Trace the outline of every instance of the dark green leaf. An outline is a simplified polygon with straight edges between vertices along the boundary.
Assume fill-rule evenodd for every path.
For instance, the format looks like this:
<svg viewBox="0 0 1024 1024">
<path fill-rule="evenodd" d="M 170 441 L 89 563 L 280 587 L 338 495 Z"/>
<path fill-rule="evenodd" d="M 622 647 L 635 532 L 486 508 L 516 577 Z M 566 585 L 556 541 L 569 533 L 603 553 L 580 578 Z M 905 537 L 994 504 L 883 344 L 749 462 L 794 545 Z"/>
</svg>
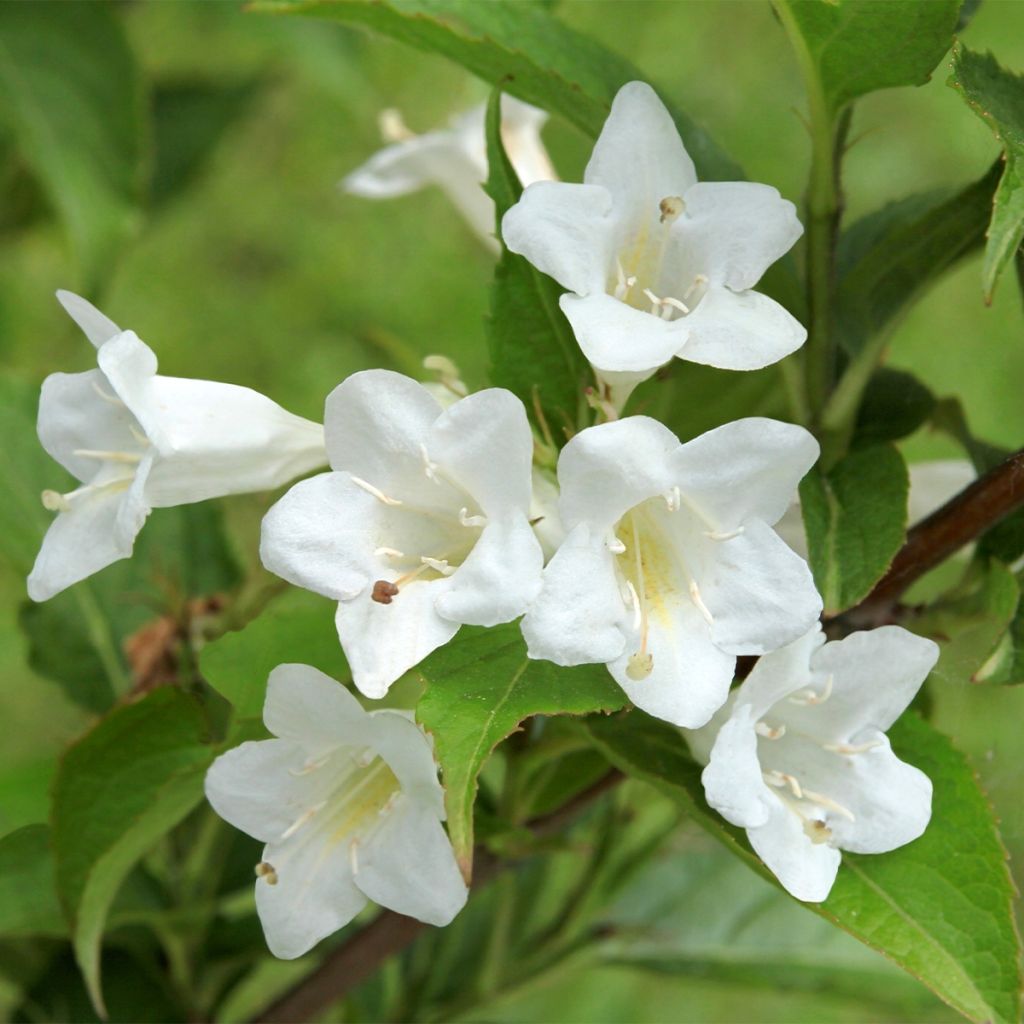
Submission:
<svg viewBox="0 0 1024 1024">
<path fill-rule="evenodd" d="M 558 114 L 590 136 L 596 138 L 609 111 L 613 97 L 622 84 L 646 77 L 625 59 L 568 27 L 541 6 L 508 0 L 376 0 L 264 0 L 255 4 L 255 10 L 305 14 L 364 26 L 416 48 L 443 55 L 479 77 L 529 103 Z M 742 172 L 686 114 L 669 107 L 701 178 L 724 180 L 742 179 Z"/>
<path fill-rule="evenodd" d="M 1006 856 L 986 798 L 979 790 L 972 769 L 947 739 L 912 714 L 904 716 L 889 733 L 898 756 L 922 769 L 934 782 L 933 819 L 923 837 L 889 854 L 869 856 L 846 855 L 831 894 L 823 904 L 802 904 L 881 952 L 930 987 L 943 1000 L 973 1021 L 1016 1022 L 1020 1014 L 1020 944 L 1013 913 L 1015 891 L 1006 863 Z M 635 712 L 606 719 L 588 718 L 581 724 L 604 755 L 626 773 L 649 782 L 674 799 L 727 848 L 768 879 L 773 878 L 751 850 L 743 834 L 706 808 L 699 779 L 700 768 L 692 761 L 680 732 Z"/>
<path fill-rule="evenodd" d="M 1003 149 L 1005 168 L 995 195 L 987 237 L 983 270 L 983 285 L 986 301 L 990 301 L 999 275 L 1019 248 L 1024 237 L 1024 75 L 1016 75 L 1002 68 L 991 54 L 974 53 L 957 43 L 953 52 L 953 72 L 948 81 L 951 86 L 959 90 L 970 107 L 989 125 Z"/>
<path fill-rule="evenodd" d="M 847 104 L 871 92 L 891 87 L 923 84 L 951 45 L 960 7 L 960 0 L 931 0 L 926 4 L 916 0 L 776 0 L 775 5 L 807 77 L 810 70 L 827 112 L 832 118 Z"/>
<path fill-rule="evenodd" d="M 904 540 L 907 520 L 908 475 L 901 454 L 891 445 L 878 445 L 853 451 L 826 474 L 816 467 L 800 484 L 800 498 L 809 551 L 809 563 L 824 601 L 826 614 L 834 614 L 854 605 L 868 594 L 887 569 Z"/>
<path fill-rule="evenodd" d="M 198 703 L 173 687 L 162 687 L 136 703 L 119 707 L 67 751 L 60 764 L 53 792 L 52 844 L 56 862 L 57 888 L 72 928 L 76 956 L 95 1006 L 102 1010 L 100 983 L 100 945 L 106 915 L 120 885 L 132 866 L 169 830 L 202 800 L 203 775 L 212 758 L 211 748 L 203 743 L 205 727 Z"/>
<path fill-rule="evenodd" d="M 49 839 L 50 829 L 43 825 L 29 825 L 0 838 L 0 934 L 6 937 L 21 935 L 66 935 L 67 929 L 55 888 L 54 867 Z"/>
<path fill-rule="evenodd" d="M 913 433 L 928 419 L 935 405 L 934 394 L 913 375 L 904 371 L 881 367 L 872 377 L 864 394 L 858 413 L 852 447 L 862 447 L 903 438 Z"/>
<path fill-rule="evenodd" d="M 0 5 L 0 118 L 8 124 L 25 159 L 30 162 L 63 220 L 74 248 L 87 292 L 92 292 L 111 268 L 121 248 L 138 225 L 142 183 L 143 149 L 143 97 L 139 73 L 113 5 L 105 3 L 16 3 Z"/>
<path fill-rule="evenodd" d="M 556 440 L 564 436 L 563 429 L 575 430 L 584 387 L 591 379 L 590 368 L 558 303 L 562 288 L 522 257 L 504 248 L 495 271 L 487 329 L 491 361 L 491 383 L 515 392 L 533 417 L 537 401 Z M 487 108 L 487 152 L 490 171 L 486 190 L 495 203 L 498 226 L 504 213 L 517 202 L 523 190 L 501 141 L 500 92 L 496 89 Z"/>
<path fill-rule="evenodd" d="M 602 664 L 562 669 L 548 662 L 530 660 L 517 622 L 490 629 L 464 627 L 454 640 L 428 657 L 418 669 L 428 686 L 416 709 L 416 718 L 432 736 L 445 783 L 449 833 L 464 873 L 469 876 L 472 864 L 473 842 L 473 806 L 477 789 L 477 776 L 493 749 L 527 718 L 536 715 L 578 714 L 615 710 L 625 705 L 627 699 Z"/>
</svg>

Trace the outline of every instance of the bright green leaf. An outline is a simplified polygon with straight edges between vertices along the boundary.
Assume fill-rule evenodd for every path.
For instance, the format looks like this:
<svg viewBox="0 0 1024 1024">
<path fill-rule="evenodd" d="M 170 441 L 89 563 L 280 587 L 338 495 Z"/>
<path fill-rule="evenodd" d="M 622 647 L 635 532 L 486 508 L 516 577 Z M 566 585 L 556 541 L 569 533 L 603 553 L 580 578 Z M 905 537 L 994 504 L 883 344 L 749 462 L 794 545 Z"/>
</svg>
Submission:
<svg viewBox="0 0 1024 1024">
<path fill-rule="evenodd" d="M 852 452 L 826 474 L 816 467 L 800 484 L 800 498 L 809 551 L 809 561 L 828 614 L 834 614 L 852 606 L 866 596 L 885 572 L 904 540 L 907 521 L 908 473 L 900 453 L 892 445 L 877 445 Z"/>
<path fill-rule="evenodd" d="M 254 3 L 255 10 L 284 13 L 298 13 L 360 25 L 419 49 L 441 54 L 477 76 L 523 100 L 560 115 L 591 137 L 598 136 L 615 94 L 624 83 L 646 77 L 628 61 L 568 27 L 541 6 L 511 0 L 271 0 Z M 701 178 L 734 181 L 743 177 L 742 172 L 685 113 L 669 107 Z"/>
<path fill-rule="evenodd" d="M 66 935 L 67 929 L 55 887 L 53 858 L 50 847 L 49 828 L 43 825 L 29 825 L 0 838 L 0 934 L 6 937 L 21 935 Z"/>
<path fill-rule="evenodd" d="M 76 956 L 94 1004 L 101 1010 L 103 1002 L 100 987 L 100 944 L 106 915 L 122 881 L 134 864 L 168 831 L 202 800 L 203 775 L 212 758 L 211 748 L 202 742 L 205 728 L 199 705 L 179 690 L 163 686 L 136 703 L 120 706 L 68 750 L 61 761 L 53 791 L 52 836 L 58 891 L 73 932 Z"/>
<path fill-rule="evenodd" d="M 922 769 L 934 783 L 933 817 L 923 837 L 889 854 L 869 856 L 846 855 L 831 894 L 824 904 L 803 904 L 882 953 L 930 987 L 943 1000 L 973 1021 L 1016 1022 L 1020 1015 L 1020 944 L 1013 911 L 1015 891 L 990 806 L 978 787 L 971 767 L 943 736 L 912 714 L 904 716 L 889 732 L 898 756 Z M 636 712 L 607 719 L 587 718 L 581 725 L 609 760 L 627 774 L 648 781 L 676 801 L 727 848 L 768 879 L 774 878 L 752 852 L 742 832 L 725 822 L 704 804 L 699 766 L 694 763 L 679 731 Z"/>
<path fill-rule="evenodd" d="M 563 429 L 575 430 L 584 387 L 593 377 L 571 328 L 558 304 L 562 288 L 522 257 L 504 248 L 495 271 L 487 329 L 491 360 L 491 383 L 515 392 L 533 417 L 535 400 L 540 405 L 556 439 L 564 436 Z M 506 210 L 516 203 L 523 190 L 501 142 L 500 91 L 493 92 L 487 116 L 487 150 L 490 172 L 486 190 L 495 203 L 498 225 Z"/>
<path fill-rule="evenodd" d="M 983 285 L 986 301 L 990 301 L 999 275 L 1019 248 L 1024 237 L 1024 75 L 1014 74 L 1002 68 L 991 54 L 974 53 L 957 43 L 953 52 L 953 72 L 947 83 L 961 91 L 966 102 L 992 129 L 1004 152 L 1005 168 L 995 195 L 987 237 L 983 270 Z"/>
<path fill-rule="evenodd" d="M 428 685 L 416 708 L 416 718 L 432 736 L 445 783 L 449 833 L 464 874 L 470 875 L 473 850 L 473 810 L 479 772 L 495 746 L 516 730 L 523 720 L 534 715 L 582 714 L 623 708 L 627 700 L 603 664 L 562 668 L 548 662 L 528 659 L 518 622 L 490 629 L 464 628 L 452 642 L 432 654 L 417 669 Z"/>
<path fill-rule="evenodd" d="M 85 291 L 92 292 L 110 273 L 119 251 L 137 227 L 142 189 L 143 157 L 143 91 L 139 73 L 113 4 L 79 3 L 56 6 L 43 3 L 0 4 L 0 118 L 8 124 L 25 159 L 30 162 L 64 221 L 80 266 Z"/>
</svg>

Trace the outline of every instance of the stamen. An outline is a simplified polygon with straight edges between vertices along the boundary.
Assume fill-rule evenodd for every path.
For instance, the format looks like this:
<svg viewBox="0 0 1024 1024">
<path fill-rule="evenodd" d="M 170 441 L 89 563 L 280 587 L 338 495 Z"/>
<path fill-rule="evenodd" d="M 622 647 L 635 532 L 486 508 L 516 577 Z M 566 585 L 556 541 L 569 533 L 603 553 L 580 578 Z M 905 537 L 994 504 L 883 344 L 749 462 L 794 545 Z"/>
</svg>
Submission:
<svg viewBox="0 0 1024 1024">
<path fill-rule="evenodd" d="M 632 536 L 635 555 L 635 568 L 639 589 L 635 588 L 631 581 L 627 580 L 634 602 L 634 619 L 633 628 L 640 631 L 640 648 L 629 657 L 627 665 L 627 677 L 638 682 L 648 677 L 653 669 L 653 657 L 647 650 L 649 625 L 646 602 L 646 589 L 638 526 L 635 515 L 631 520 Z"/>
<path fill-rule="evenodd" d="M 385 605 L 390 605 L 399 592 L 399 587 L 387 580 L 376 580 L 373 586 L 370 599 L 377 603 Z"/>
<path fill-rule="evenodd" d="M 712 531 L 705 531 L 704 536 L 716 541 L 726 541 L 734 538 L 744 533 L 746 527 L 740 526 L 734 530 L 726 532 Z"/>
<path fill-rule="evenodd" d="M 268 862 L 261 861 L 254 868 L 255 873 L 258 878 L 262 878 L 270 885 L 275 885 L 279 882 L 276 870 L 273 865 Z"/>
<path fill-rule="evenodd" d="M 350 867 L 353 875 L 357 874 L 359 869 L 358 856 L 358 852 L 359 842 L 358 838 L 353 838 L 350 843 L 349 848 Z"/>
<path fill-rule="evenodd" d="M 616 266 L 617 282 L 614 294 L 615 299 L 625 300 L 629 292 L 636 282 L 636 276 L 631 276 L 627 277 L 623 268 L 620 260 L 616 258 Z"/>
<path fill-rule="evenodd" d="M 400 500 L 389 497 L 373 485 L 355 475 L 349 474 L 351 481 L 359 487 L 383 503 L 390 506 L 399 506 L 404 503 Z"/>
<path fill-rule="evenodd" d="M 821 806 L 834 811 L 852 822 L 856 820 L 854 814 L 845 807 L 834 800 L 813 790 L 803 789 L 803 798 L 811 801 Z"/>
<path fill-rule="evenodd" d="M 47 510 L 55 512 L 65 512 L 70 510 L 72 501 L 81 496 L 92 493 L 112 490 L 117 491 L 124 490 L 132 484 L 133 476 L 129 475 L 112 479 L 99 484 L 86 484 L 64 494 L 48 489 L 43 491 L 41 495 L 41 502 Z"/>
<path fill-rule="evenodd" d="M 450 566 L 446 559 L 438 559 L 426 556 L 421 556 L 421 561 L 424 567 L 431 568 L 445 576 L 450 576 L 459 568 Z"/>
<path fill-rule="evenodd" d="M 467 527 L 483 527 L 487 525 L 487 520 L 486 516 L 480 515 L 469 515 L 468 508 L 462 507 L 459 512 L 459 521 L 462 526 Z"/>
<path fill-rule="evenodd" d="M 682 214 L 685 208 L 685 202 L 680 196 L 670 196 L 662 199 L 659 204 L 660 216 L 660 223 L 672 223 Z"/>
<path fill-rule="evenodd" d="M 651 313 L 657 313 L 658 309 L 662 304 L 662 300 L 649 289 L 643 289 L 643 293 L 648 299 L 652 305 Z"/>
<path fill-rule="evenodd" d="M 758 721 L 755 726 L 755 731 L 758 735 L 771 740 L 776 740 L 782 738 L 786 732 L 786 727 L 784 724 L 774 728 L 770 727 L 763 721 Z"/>
<path fill-rule="evenodd" d="M 709 283 L 709 278 L 705 275 L 699 272 L 695 277 L 692 283 L 683 296 L 684 301 L 690 301 L 694 294 Z"/>
<path fill-rule="evenodd" d="M 648 652 L 637 651 L 628 658 L 626 673 L 629 679 L 636 681 L 641 681 L 649 677 L 653 670 L 653 655 Z"/>
<path fill-rule="evenodd" d="M 293 835 L 314 817 L 325 805 L 326 801 L 317 804 L 307 810 L 301 815 L 281 834 L 280 839 L 285 840 L 289 838 Z"/>
<path fill-rule="evenodd" d="M 775 770 L 763 774 L 763 778 L 766 783 L 777 788 L 788 788 L 797 799 L 803 799 L 805 792 L 800 785 L 799 781 L 792 775 Z"/>
<path fill-rule="evenodd" d="M 813 844 L 818 845 L 824 844 L 831 838 L 832 834 L 831 830 L 824 821 L 817 819 L 805 819 L 803 822 L 803 830 Z"/>
<path fill-rule="evenodd" d="M 691 579 L 689 587 L 689 594 L 693 602 L 709 625 L 713 625 L 714 621 L 713 616 L 703 601 L 696 580 Z"/>
<path fill-rule="evenodd" d="M 682 301 L 673 297 L 666 297 L 661 300 L 662 305 L 673 307 L 685 315 L 690 312 L 690 308 Z"/>
<path fill-rule="evenodd" d="M 426 369 L 437 373 L 440 383 L 459 398 L 466 397 L 468 393 L 468 388 L 461 378 L 459 369 L 453 361 L 447 357 L 439 354 L 434 354 L 424 357 L 422 366 Z"/>
<path fill-rule="evenodd" d="M 678 511 L 681 506 L 682 500 L 680 487 L 676 485 L 663 496 L 669 512 L 673 512 Z"/>
<path fill-rule="evenodd" d="M 65 512 L 70 510 L 71 505 L 65 496 L 55 490 L 47 489 L 42 492 L 41 497 L 41 502 L 45 509 L 52 512 Z"/>
<path fill-rule="evenodd" d="M 821 704 L 827 701 L 832 694 L 834 679 L 833 675 L 829 675 L 826 680 L 824 691 L 819 695 L 816 691 L 810 689 L 799 691 L 787 698 L 792 703 L 803 706 L 812 706 Z"/>
<path fill-rule="evenodd" d="M 671 320 L 673 307 L 685 315 L 689 313 L 690 309 L 680 300 L 670 297 L 660 298 L 649 289 L 644 289 L 643 293 L 652 304 L 651 313 L 657 315 L 662 319 L 667 320 Z"/>
<path fill-rule="evenodd" d="M 421 442 L 419 446 L 424 466 L 424 471 L 427 478 L 436 483 L 439 482 L 437 474 L 438 464 L 431 460 L 425 444 Z"/>
<path fill-rule="evenodd" d="M 626 549 L 626 545 L 618 538 L 614 536 L 604 542 L 606 543 L 606 547 L 613 555 L 619 555 L 625 553 Z"/>
<path fill-rule="evenodd" d="M 410 140 L 417 136 L 405 124 L 400 112 L 394 108 L 387 108 L 378 113 L 378 127 L 383 140 L 392 143 Z"/>
<path fill-rule="evenodd" d="M 136 464 L 142 461 L 142 454 L 100 450 L 79 449 L 73 451 L 73 454 L 80 457 L 130 464 Z"/>
<path fill-rule="evenodd" d="M 399 559 L 406 558 L 405 554 L 397 549 L 389 547 L 378 547 L 373 553 L 375 557 L 385 557 Z"/>
<path fill-rule="evenodd" d="M 822 749 L 831 752 L 844 755 L 853 755 L 865 752 L 885 744 L 880 740 L 874 740 L 862 744 L 854 745 L 846 744 L 842 743 L 838 744 L 822 744 Z"/>
<path fill-rule="evenodd" d="M 642 625 L 642 612 L 640 600 L 635 588 L 631 581 L 626 580 L 626 585 L 628 589 L 630 604 L 634 612 L 634 618 L 632 626 L 633 629 L 639 631 Z"/>
</svg>

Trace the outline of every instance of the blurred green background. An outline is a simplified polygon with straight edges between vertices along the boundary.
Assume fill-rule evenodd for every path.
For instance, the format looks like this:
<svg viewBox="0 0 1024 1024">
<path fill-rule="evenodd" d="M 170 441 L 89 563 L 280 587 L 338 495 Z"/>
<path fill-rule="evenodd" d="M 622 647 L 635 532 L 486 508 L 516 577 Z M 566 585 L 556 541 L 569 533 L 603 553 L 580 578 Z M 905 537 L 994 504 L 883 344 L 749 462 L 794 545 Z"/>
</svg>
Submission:
<svg viewBox="0 0 1024 1024">
<path fill-rule="evenodd" d="M 354 369 L 383 365 L 414 373 L 422 356 L 438 351 L 455 358 L 474 387 L 486 382 L 485 315 L 493 260 L 436 189 L 380 204 L 340 194 L 336 182 L 380 147 L 376 117 L 382 107 L 399 107 L 411 129 L 425 131 L 487 96 L 486 87 L 442 60 L 330 24 L 245 12 L 236 3 L 138 2 L 117 8 L 133 49 L 150 83 L 212 83 L 239 88 L 245 99 L 190 185 L 144 224 L 104 277 L 98 303 L 117 323 L 133 329 L 156 350 L 164 373 L 230 381 L 263 391 L 294 412 L 318 419 L 326 393 Z M 801 85 L 785 39 L 766 2 L 591 2 L 562 0 L 557 10 L 567 22 L 628 56 L 712 133 L 756 181 L 769 182 L 795 202 L 801 196 L 808 158 Z M 747 971 L 743 979 L 701 965 L 714 957 L 693 945 L 690 972 L 584 965 L 489 1012 L 489 1020 L 776 1020 L 947 1019 L 947 1012 L 888 972 L 875 956 L 834 935 L 844 985 L 798 984 Z M 911 369 L 940 395 L 959 394 L 977 435 L 1014 449 L 1024 444 L 1024 319 L 1015 282 L 1005 277 L 990 308 L 982 304 L 979 254 L 940 282 L 896 330 L 889 365 Z M 875 93 L 857 107 L 845 171 L 847 216 L 851 220 L 910 192 L 965 184 L 981 175 L 997 154 L 994 139 L 945 82 L 945 63 L 926 87 Z M 22 577 L 5 567 L 0 576 L 0 683 L 4 728 L 0 757 L 0 833 L 47 818 L 46 796 L 56 754 L 89 723 L 56 685 L 30 672 L 16 617 L 25 597 Z M 51 218 L 0 233 L 0 359 L 5 373 L 37 385 L 48 372 L 89 369 L 93 350 L 53 300 L 54 289 L 82 286 L 61 229 Z M 970 754 L 1000 815 L 1019 884 L 1024 878 L 1024 824 L 1019 747 L 1024 690 L 933 685 L 936 723 Z M 794 915 L 742 869 L 730 873 L 728 891 L 750 901 L 750 919 L 724 922 L 714 956 L 765 964 Z M 677 841 L 692 857 L 684 893 L 651 875 L 635 902 L 666 894 L 666 924 L 686 951 L 688 917 L 700 920 L 706 870 L 716 870 L 701 841 L 684 833 Z M 962 36 L 972 49 L 992 49 L 1005 67 L 1024 70 L 1024 3 L 986 0 Z M 553 117 L 544 134 L 562 177 L 578 180 L 590 146 L 574 129 Z M 239 499 L 228 506 L 233 543 L 253 573 L 262 498 Z M 957 454 L 948 441 L 920 434 L 903 445 L 911 460 Z M 799 911 L 801 956 L 819 949 L 826 926 Z M 872 985 L 891 982 L 900 998 L 876 1007 L 852 983 L 861 973 Z M 4 222 L 14 197 L 9 189 L 0 199 Z M 663 853 L 658 871 L 673 872 L 673 858 Z"/>
</svg>

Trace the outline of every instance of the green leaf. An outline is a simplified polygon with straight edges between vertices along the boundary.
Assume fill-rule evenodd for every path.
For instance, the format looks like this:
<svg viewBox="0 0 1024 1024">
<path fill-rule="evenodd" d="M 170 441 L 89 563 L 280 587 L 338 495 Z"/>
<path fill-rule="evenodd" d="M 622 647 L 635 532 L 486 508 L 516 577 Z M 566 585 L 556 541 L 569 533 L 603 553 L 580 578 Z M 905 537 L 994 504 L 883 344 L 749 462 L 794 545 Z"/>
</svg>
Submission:
<svg viewBox="0 0 1024 1024">
<path fill-rule="evenodd" d="M 999 276 L 1024 241 L 1024 75 L 1014 74 L 1002 68 L 990 53 L 984 55 L 970 51 L 958 42 L 953 49 L 952 74 L 948 80 L 949 85 L 959 90 L 970 107 L 989 125 L 1003 149 L 1005 169 L 996 191 L 988 230 L 983 269 L 983 285 L 986 301 L 990 302 Z"/>
<path fill-rule="evenodd" d="M 44 3 L 0 4 L 0 115 L 14 135 L 20 151 L 32 165 L 64 223 L 77 258 L 86 292 L 93 292 L 112 267 L 122 247 L 138 225 L 143 173 L 143 94 L 139 72 L 113 5 L 102 3 L 69 4 L 58 9 Z"/>
<path fill-rule="evenodd" d="M 1024 603 L 1018 600 L 1015 612 L 1009 624 L 1009 628 L 998 642 L 992 654 L 981 666 L 973 676 L 975 682 L 1000 685 L 1019 685 L 1024 682 Z M 1017 574 L 1016 581 L 1018 592 L 1024 583 L 1024 576 Z"/>
<path fill-rule="evenodd" d="M 535 403 L 539 403 L 555 439 L 563 437 L 563 429 L 574 430 L 585 385 L 592 377 L 590 368 L 558 303 L 562 288 L 525 259 L 503 247 L 492 284 L 490 314 L 486 322 L 491 361 L 490 376 L 492 384 L 509 389 L 520 398 L 533 418 Z M 495 203 L 498 228 L 505 212 L 517 202 L 523 190 L 501 141 L 500 91 L 494 90 L 487 110 L 487 156 L 490 170 L 486 190 Z"/>
<path fill-rule="evenodd" d="M 932 820 L 923 837 L 889 854 L 869 856 L 846 854 L 830 897 L 822 904 L 802 904 L 879 951 L 920 980 L 948 1004 L 973 1021 L 1016 1022 L 1020 1016 L 1020 944 L 1013 911 L 1015 890 L 992 813 L 970 766 L 946 738 L 911 713 L 889 731 L 898 756 L 924 770 L 934 784 Z M 674 799 L 719 841 L 766 878 L 775 880 L 751 850 L 742 832 L 725 822 L 704 804 L 699 771 L 678 731 L 636 712 L 607 719 L 588 718 L 580 725 L 609 760 L 626 773 L 649 782 Z"/>
<path fill-rule="evenodd" d="M 924 291 L 944 273 L 982 245 L 1001 168 L 998 163 L 978 181 L 960 190 L 947 190 L 917 195 L 890 204 L 860 219 L 841 235 L 838 253 L 837 323 L 842 344 L 848 353 L 857 354 L 870 340 L 891 332 Z"/>
<path fill-rule="evenodd" d="M 816 82 L 821 101 L 831 119 L 851 102 L 871 92 L 891 87 L 922 85 L 951 45 L 960 7 L 960 0 L 931 0 L 926 4 L 915 0 L 776 0 L 775 6 L 808 79 Z"/>
<path fill-rule="evenodd" d="M 204 648 L 200 655 L 200 673 L 232 705 L 239 720 L 261 720 L 267 680 L 270 672 L 281 663 L 310 664 L 336 679 L 345 680 L 350 674 L 341 650 L 334 622 L 335 604 L 321 597 L 299 589 L 291 589 L 240 631 L 226 634 Z"/>
<path fill-rule="evenodd" d="M 854 605 L 867 595 L 885 572 L 904 540 L 907 520 L 908 474 L 901 455 L 892 445 L 877 445 L 852 452 L 826 473 L 815 467 L 800 484 L 800 498 L 809 551 L 809 563 L 824 601 L 826 614 L 835 614 Z"/>
<path fill-rule="evenodd" d="M 632 63 L 568 27 L 541 6 L 513 0 L 344 0 L 263 0 L 252 5 L 258 11 L 305 14 L 360 25 L 421 50 L 443 55 L 484 80 L 529 103 L 558 114 L 592 138 L 598 136 L 616 91 L 629 81 L 646 78 Z M 670 105 L 669 109 L 702 179 L 735 180 L 742 178 L 742 172 L 687 115 Z"/>
<path fill-rule="evenodd" d="M 0 936 L 39 935 L 66 936 L 67 929 L 55 887 L 53 858 L 49 842 L 50 829 L 43 825 L 29 825 L 0 838 Z"/>
<path fill-rule="evenodd" d="M 911 434 L 927 421 L 935 406 L 935 398 L 931 391 L 910 373 L 881 366 L 872 376 L 861 402 L 851 447 L 858 448 L 901 439 Z"/>
<path fill-rule="evenodd" d="M 626 705 L 626 698 L 603 664 L 564 668 L 528 658 L 518 622 L 489 629 L 464 627 L 454 640 L 428 657 L 417 669 L 428 685 L 416 708 L 416 718 L 433 737 L 436 757 L 441 767 L 445 786 L 449 834 L 465 876 L 470 877 L 473 851 L 473 810 L 479 773 L 492 750 L 527 718 L 535 715 L 582 714 L 616 710 Z"/>
<path fill-rule="evenodd" d="M 203 775 L 212 758 L 211 748 L 203 743 L 204 724 L 198 703 L 176 689 L 163 686 L 136 703 L 119 707 L 67 751 L 61 762 L 53 790 L 52 841 L 56 864 L 57 888 L 73 932 L 75 954 L 93 1002 L 102 1014 L 103 999 L 100 987 L 100 944 L 106 915 L 120 885 L 133 865 L 168 831 L 180 822 L 202 799 Z"/>
<path fill-rule="evenodd" d="M 1014 574 L 999 561 L 994 559 L 969 566 L 963 581 L 951 592 L 906 623 L 913 631 L 939 641 L 941 646 L 940 658 L 933 671 L 935 676 L 956 685 L 986 680 L 1004 670 L 1004 659 L 1011 654 L 1004 641 L 1018 611 L 1020 589 Z"/>
</svg>

